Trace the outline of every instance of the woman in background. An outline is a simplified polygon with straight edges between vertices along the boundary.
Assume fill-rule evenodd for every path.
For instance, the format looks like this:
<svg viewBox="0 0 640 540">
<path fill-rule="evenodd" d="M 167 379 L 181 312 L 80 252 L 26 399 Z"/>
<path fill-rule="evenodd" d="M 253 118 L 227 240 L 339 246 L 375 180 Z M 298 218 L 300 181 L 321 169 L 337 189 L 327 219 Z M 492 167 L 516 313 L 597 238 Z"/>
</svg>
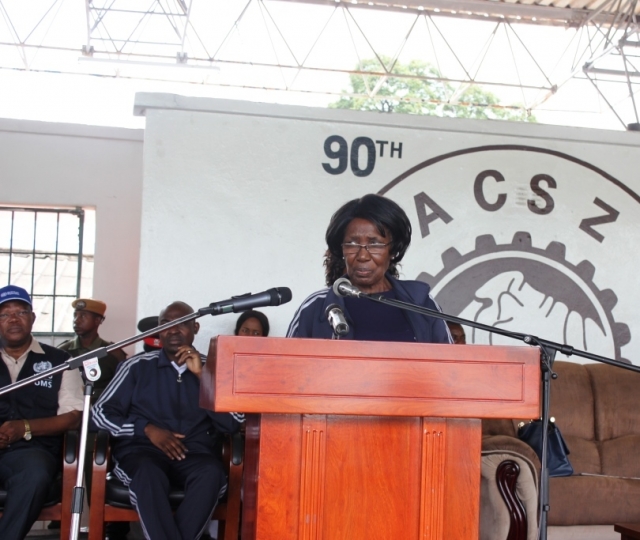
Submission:
<svg viewBox="0 0 640 540">
<path fill-rule="evenodd" d="M 267 317 L 262 312 L 251 310 L 242 313 L 238 319 L 236 325 L 234 334 L 237 336 L 267 337 L 269 333 L 269 322 Z"/>
</svg>

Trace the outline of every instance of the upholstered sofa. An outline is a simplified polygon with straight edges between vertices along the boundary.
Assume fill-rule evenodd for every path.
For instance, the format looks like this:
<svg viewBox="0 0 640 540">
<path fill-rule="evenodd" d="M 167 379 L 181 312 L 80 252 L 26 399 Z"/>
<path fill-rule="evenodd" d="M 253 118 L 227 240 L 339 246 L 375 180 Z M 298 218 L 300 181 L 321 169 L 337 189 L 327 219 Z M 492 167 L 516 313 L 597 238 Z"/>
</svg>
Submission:
<svg viewBox="0 0 640 540">
<path fill-rule="evenodd" d="M 549 539 L 607 540 L 621 537 L 612 530 L 615 523 L 640 523 L 640 374 L 605 364 L 581 364 L 559 360 L 553 365 L 558 377 L 551 382 L 551 412 L 567 443 L 574 472 L 571 477 L 550 478 Z M 517 425 L 523 419 L 483 420 L 483 444 L 481 502 L 481 540 L 534 540 L 537 536 L 539 459 L 530 447 L 517 438 Z"/>
</svg>

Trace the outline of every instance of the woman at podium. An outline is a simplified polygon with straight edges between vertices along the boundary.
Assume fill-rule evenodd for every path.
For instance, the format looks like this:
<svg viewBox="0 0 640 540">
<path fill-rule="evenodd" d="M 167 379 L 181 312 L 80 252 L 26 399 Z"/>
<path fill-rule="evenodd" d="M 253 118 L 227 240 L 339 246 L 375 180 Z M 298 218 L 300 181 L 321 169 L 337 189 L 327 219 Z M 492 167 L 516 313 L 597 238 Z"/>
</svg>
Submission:
<svg viewBox="0 0 640 540">
<path fill-rule="evenodd" d="M 373 341 L 396 341 L 434 343 L 452 343 L 451 335 L 443 320 L 400 309 L 363 298 L 341 296 L 332 287 L 339 278 L 346 277 L 362 293 L 377 293 L 386 297 L 438 310 L 439 307 L 429 293 L 430 287 L 426 283 L 399 279 L 398 266 L 410 245 L 412 230 L 409 219 L 400 206 L 391 200 L 372 193 L 350 201 L 336 211 L 330 221 L 325 235 L 327 246 L 324 263 L 327 287 L 314 293 L 304 300 L 296 312 L 287 332 L 287 337 L 333 338 L 335 334 L 328 313 L 337 309 L 343 313 L 349 328 L 343 327 L 344 333 L 340 338 Z"/>
</svg>

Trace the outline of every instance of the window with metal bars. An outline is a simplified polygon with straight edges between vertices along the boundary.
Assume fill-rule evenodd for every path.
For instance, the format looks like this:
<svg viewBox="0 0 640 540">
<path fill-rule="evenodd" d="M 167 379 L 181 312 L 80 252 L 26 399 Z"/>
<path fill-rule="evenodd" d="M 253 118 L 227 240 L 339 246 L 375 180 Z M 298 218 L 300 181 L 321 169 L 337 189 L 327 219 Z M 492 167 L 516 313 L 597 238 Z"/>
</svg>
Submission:
<svg viewBox="0 0 640 540">
<path fill-rule="evenodd" d="M 0 286 L 10 284 L 22 287 L 31 293 L 36 320 L 32 332 L 41 340 L 55 345 L 73 336 L 72 328 L 73 310 L 70 303 L 77 297 L 91 297 L 93 276 L 93 236 L 89 239 L 85 237 L 88 223 L 93 233 L 94 210 L 79 208 L 37 208 L 5 206 L 0 205 Z"/>
</svg>

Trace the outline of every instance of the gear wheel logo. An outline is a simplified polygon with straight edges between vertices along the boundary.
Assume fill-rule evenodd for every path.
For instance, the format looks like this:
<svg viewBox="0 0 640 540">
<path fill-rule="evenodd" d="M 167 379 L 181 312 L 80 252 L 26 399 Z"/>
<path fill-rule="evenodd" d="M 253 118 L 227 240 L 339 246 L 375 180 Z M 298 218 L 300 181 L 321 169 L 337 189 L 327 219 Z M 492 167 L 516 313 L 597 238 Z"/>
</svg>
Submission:
<svg viewBox="0 0 640 540">
<path fill-rule="evenodd" d="M 600 291 L 593 283 L 595 267 L 585 259 L 576 266 L 565 260 L 565 245 L 552 241 L 545 249 L 533 248 L 530 233 L 517 232 L 510 244 L 498 245 L 491 234 L 476 237 L 476 249 L 462 256 L 454 247 L 449 249 L 442 254 L 443 270 L 434 276 L 424 272 L 417 278 L 430 284 L 436 301 L 450 314 L 498 327 L 519 331 L 530 326 L 532 317 L 539 319 L 535 327 L 545 329 L 544 337 L 566 343 L 573 343 L 585 350 L 597 353 L 614 350 L 616 360 L 628 361 L 621 357 L 621 348 L 631 340 L 628 325 L 614 321 L 612 311 L 618 300 L 616 294 L 610 289 Z M 513 344 L 511 339 L 472 330 L 467 338 L 469 343 L 499 344 Z"/>
<path fill-rule="evenodd" d="M 534 335 L 619 361 L 640 364 L 640 317 L 636 306 L 640 305 L 640 290 L 636 281 L 637 257 L 633 247 L 640 244 L 640 184 L 626 154 L 615 145 L 605 146 L 611 156 L 600 151 L 604 147 L 560 145 L 555 149 L 513 144 L 460 147 L 449 140 L 448 151 L 418 162 L 377 191 L 395 200 L 406 210 L 413 227 L 412 246 L 401 267 L 407 279 L 418 279 L 431 285 L 433 296 L 445 312 L 491 326 Z M 509 345 L 517 343 L 506 337 L 467 328 L 467 343 Z M 585 159 L 593 159 L 614 169 L 616 176 Z M 571 361 L 585 362 L 575 354 Z M 559 150 L 568 147 L 570 154 Z"/>
</svg>

